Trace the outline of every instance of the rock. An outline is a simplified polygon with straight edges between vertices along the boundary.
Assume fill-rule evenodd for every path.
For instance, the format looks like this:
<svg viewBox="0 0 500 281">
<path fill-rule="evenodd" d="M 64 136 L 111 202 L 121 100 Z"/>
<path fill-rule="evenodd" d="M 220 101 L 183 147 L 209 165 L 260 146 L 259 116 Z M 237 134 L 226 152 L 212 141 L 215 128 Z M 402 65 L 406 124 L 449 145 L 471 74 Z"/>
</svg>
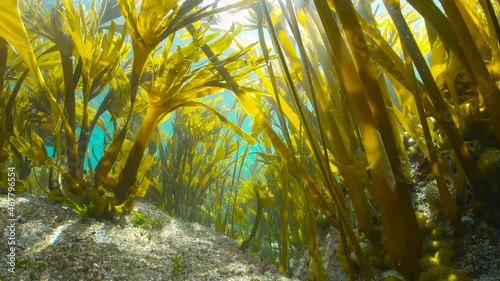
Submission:
<svg viewBox="0 0 500 281">
<path fill-rule="evenodd" d="M 472 217 L 467 216 L 463 216 L 461 219 L 462 224 L 466 225 L 467 226 L 472 226 L 474 223 L 474 219 L 470 218 Z"/>
<path fill-rule="evenodd" d="M 435 182 L 431 182 L 424 187 L 423 190 L 425 197 L 426 200 L 430 207 L 432 212 L 435 213 L 440 213 L 442 210 L 441 200 L 438 188 L 436 183 Z"/>
<path fill-rule="evenodd" d="M 398 272 L 394 270 L 389 270 L 391 271 L 387 271 L 382 274 L 383 279 L 381 280 L 386 281 L 404 281 L 404 279 Z"/>
<path fill-rule="evenodd" d="M 480 156 L 478 162 L 478 166 L 481 172 L 486 179 L 495 193 L 500 194 L 500 181 L 497 180 L 500 173 L 500 149 L 496 148 L 495 149 L 491 148 L 492 149 L 486 149 Z"/>
</svg>

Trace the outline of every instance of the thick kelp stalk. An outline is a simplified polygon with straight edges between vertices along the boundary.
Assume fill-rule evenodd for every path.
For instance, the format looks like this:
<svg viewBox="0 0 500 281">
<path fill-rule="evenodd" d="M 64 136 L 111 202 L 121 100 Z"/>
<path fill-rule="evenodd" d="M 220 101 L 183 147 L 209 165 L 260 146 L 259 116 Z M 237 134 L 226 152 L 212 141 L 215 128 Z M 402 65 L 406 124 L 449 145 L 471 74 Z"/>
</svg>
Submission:
<svg viewBox="0 0 500 281">
<path fill-rule="evenodd" d="M 66 145 L 66 149 L 68 165 L 68 171 L 69 175 L 76 179 L 78 178 L 78 156 L 76 134 L 76 105 L 75 88 L 76 86 L 73 79 L 73 60 L 72 62 L 73 43 L 67 34 L 61 34 L 56 40 L 56 44 L 58 47 L 61 58 L 61 62 L 63 71 L 64 83 L 64 111 L 67 116 L 68 121 L 71 131 L 66 132 L 67 134 Z"/>
<path fill-rule="evenodd" d="M 184 18 L 188 12 L 201 2 L 197 0 L 185 2 L 183 6 L 172 2 L 167 5 L 160 5 L 161 2 L 155 0 L 145 1 L 141 6 L 141 10 L 137 16 L 134 1 L 126 0 L 118 1 L 125 19 L 132 38 L 133 54 L 133 63 L 130 81 L 130 111 L 126 123 L 112 143 L 108 148 L 96 167 L 96 187 L 105 182 L 106 177 L 116 160 L 125 139 L 126 135 L 134 109 L 136 98 L 143 73 L 150 54 L 158 45 L 162 41 L 167 37 L 182 27 L 173 24 L 180 19 Z M 117 194 L 119 203 L 123 203 L 126 199 L 121 196 L 129 186 L 133 186 L 136 182 L 127 178 L 125 182 L 121 181 L 119 190 Z M 169 19 L 163 19 L 169 13 Z M 135 160 L 140 162 L 140 158 Z M 135 172 L 133 175 L 135 180 Z"/>
<path fill-rule="evenodd" d="M 356 115 L 373 181 L 373 190 L 372 195 L 381 213 L 385 236 L 385 244 L 394 262 L 394 266 L 409 280 L 417 280 L 420 272 L 418 261 L 420 254 L 421 241 L 418 235 L 418 228 L 407 189 L 403 189 L 396 183 L 405 180 L 398 172 L 394 174 L 388 155 L 398 150 L 387 151 L 378 128 L 383 124 L 377 124 L 375 117 L 369 104 L 368 91 L 372 91 L 373 86 L 370 88 L 361 82 L 361 75 L 356 72 L 373 66 L 365 66 L 367 59 L 358 63 L 358 68 L 354 68 L 354 64 L 345 45 L 341 44 L 343 40 L 329 7 L 320 1 L 315 1 L 333 52 L 342 68 L 341 74 L 352 106 Z M 363 35 L 358 33 L 357 38 L 355 31 L 360 32 L 359 26 L 352 22 L 356 17 L 351 3 L 337 1 L 335 5 L 337 13 L 350 13 L 354 17 L 349 26 L 349 20 L 344 18 L 348 23 L 342 27 L 351 46 L 351 53 L 364 52 L 355 45 L 355 40 L 362 40 Z M 393 134 L 388 134 L 385 138 L 392 138 Z M 369 58 L 369 54 L 364 53 L 365 58 Z M 397 175 L 404 179 L 396 180 Z M 374 109 L 380 110 L 375 104 Z M 375 79 L 376 87 L 380 89 Z M 359 61 L 364 56 L 360 55 Z"/>
<path fill-rule="evenodd" d="M 401 13 L 398 1 L 389 0 L 391 1 L 384 1 L 387 7 L 389 13 L 393 19 L 400 34 L 400 38 L 405 38 L 402 42 L 406 45 L 414 63 L 421 77 L 424 82 L 424 86 L 436 111 L 435 117 L 440 127 L 446 134 L 447 138 L 454 150 L 469 180 L 477 198 L 484 202 L 489 202 L 491 193 L 489 186 L 483 177 L 459 134 L 456 126 L 451 117 L 451 113 L 446 105 L 427 64 L 424 59 Z"/>
<path fill-rule="evenodd" d="M 299 39 L 300 55 L 305 62 L 303 67 L 305 71 L 295 69 L 301 79 L 303 78 L 311 84 L 308 91 L 315 107 L 315 111 L 319 132 L 322 140 L 320 144 L 324 151 L 324 162 L 329 165 L 328 152 L 334 156 L 334 163 L 343 178 L 343 182 L 348 189 L 348 192 L 352 199 L 360 230 L 365 233 L 376 249 L 380 251 L 380 235 L 374 226 L 374 222 L 369 201 L 363 190 L 362 182 L 356 178 L 364 172 L 355 172 L 358 165 L 355 153 L 359 149 L 356 133 L 355 123 L 349 116 L 333 113 L 338 112 L 348 113 L 350 109 L 339 105 L 333 97 L 340 95 L 327 85 L 334 85 L 336 78 L 332 72 L 325 72 L 325 80 L 321 79 L 321 70 L 313 66 L 312 59 L 306 61 L 305 47 L 300 48 L 303 44 Z M 318 32 L 322 33 L 314 44 L 322 56 L 320 60 L 323 69 L 335 69 L 335 60 L 327 50 L 322 40 L 327 40 L 320 25 L 321 21 L 315 12 L 303 9 L 304 16 L 301 22 L 303 26 L 308 28 L 308 33 L 315 34 L 313 24 L 305 24 L 305 19 L 309 17 L 314 18 Z M 301 38 L 297 27 L 293 27 L 294 38 Z M 346 98 L 343 86 L 339 84 L 342 89 L 340 93 L 341 98 Z M 335 192 L 341 192 L 337 185 Z M 294 53 L 288 52 L 290 58 Z M 361 170 L 367 167 L 358 166 Z"/>
<path fill-rule="evenodd" d="M 157 13 L 157 17 L 152 17 L 152 8 L 156 6 L 154 1 L 147 1 L 141 9 L 139 16 L 136 13 L 135 6 L 133 1 L 124 0 L 118 1 L 130 32 L 132 38 L 133 54 L 134 54 L 130 82 L 130 111 L 126 123 L 112 143 L 106 150 L 95 169 L 96 186 L 99 186 L 105 182 L 106 178 L 117 158 L 126 136 L 129 124 L 133 111 L 140 82 L 149 54 L 160 42 L 156 42 L 161 33 L 165 32 L 166 26 L 160 24 L 160 19 L 158 16 L 164 16 L 175 7 L 172 2 L 169 6 L 163 6 Z M 151 18 L 152 25 L 147 24 L 146 18 Z M 119 197 L 119 200 L 122 204 L 126 198 Z M 127 182 L 128 185 L 132 185 L 136 182 Z M 126 194 L 123 190 L 118 194 Z"/>
<path fill-rule="evenodd" d="M 358 219 L 363 230 L 375 245 L 379 244 L 378 234 L 371 223 L 371 217 L 369 213 L 369 205 L 359 183 L 355 178 L 353 161 L 347 158 L 346 146 L 342 143 L 345 139 L 336 125 L 336 121 L 332 113 L 336 105 L 329 102 L 329 98 L 327 94 L 329 90 L 320 84 L 321 79 L 319 75 L 319 71 L 309 59 L 301 40 L 294 9 L 288 0 L 286 10 L 290 11 L 289 17 L 293 36 L 288 35 L 283 24 L 283 18 L 272 18 L 265 13 L 274 48 L 277 52 L 287 84 L 287 89 L 292 97 L 294 102 L 292 106 L 297 109 L 297 115 L 287 110 L 285 115 L 292 125 L 290 131 L 293 135 L 299 132 L 301 123 L 306 132 L 305 137 L 307 150 L 314 156 L 328 195 L 328 199 L 336 203 L 339 210 L 344 210 L 338 212 L 344 212 L 346 208 L 342 193 L 338 184 L 331 173 L 328 155 L 330 151 L 334 156 L 341 155 L 337 158 L 339 169 L 344 177 L 358 214 L 361 214 Z M 305 107 L 306 103 L 299 95 L 295 86 L 294 75 L 298 78 L 312 102 L 319 127 L 315 128 Z M 298 52 L 294 50 L 292 40 L 297 40 Z M 287 103 L 281 103 L 278 96 L 274 99 L 280 103 L 282 109 Z M 339 231 L 344 232 L 344 228 L 351 228 L 351 225 L 342 227 Z M 323 69 L 329 69 L 330 65 L 327 61 Z M 348 128 L 343 128 L 343 132 L 353 132 Z M 355 142 L 351 135 L 347 133 L 351 142 Z M 273 89 L 278 88 L 273 78 Z M 351 240 L 350 244 L 357 245 L 357 241 Z M 305 17 L 301 17 L 301 24 L 304 24 Z M 287 61 L 291 61 L 291 67 L 287 67 Z M 281 4 L 282 9 L 285 10 L 285 5 Z"/>
<path fill-rule="evenodd" d="M 80 74 L 82 81 L 82 108 L 79 139 L 78 140 L 78 151 L 76 163 L 71 163 L 77 168 L 78 172 L 75 176 L 78 181 L 82 180 L 82 174 L 84 162 L 93 128 L 90 123 L 89 102 L 101 94 L 106 87 L 111 83 L 123 59 L 129 48 L 125 43 L 126 33 L 126 28 L 123 28 L 121 34 L 115 35 L 116 24 L 111 21 L 107 35 L 105 30 L 98 30 L 102 19 L 94 12 L 95 7 L 91 7 L 88 22 L 80 16 L 83 11 L 77 11 L 73 6 L 71 2 L 66 1 L 63 15 L 65 20 L 69 26 L 67 37 L 72 39 L 69 46 L 69 62 L 73 53 L 73 48 L 77 50 L 80 57 L 74 73 L 71 71 L 71 76 L 65 74 L 65 81 L 65 85 L 74 83 L 73 90 L 67 89 L 66 94 L 73 97 L 72 101 L 74 104 L 76 83 L 80 78 Z M 69 82 L 70 78 L 75 82 Z M 70 76 L 67 80 L 66 76 Z"/>
</svg>

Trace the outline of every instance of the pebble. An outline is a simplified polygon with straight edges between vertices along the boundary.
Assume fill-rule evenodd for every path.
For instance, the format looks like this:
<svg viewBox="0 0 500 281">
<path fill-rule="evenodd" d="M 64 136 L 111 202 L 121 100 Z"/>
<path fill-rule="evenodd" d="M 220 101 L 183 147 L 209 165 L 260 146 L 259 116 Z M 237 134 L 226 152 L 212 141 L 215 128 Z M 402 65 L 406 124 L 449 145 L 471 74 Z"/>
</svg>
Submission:
<svg viewBox="0 0 500 281">
<path fill-rule="evenodd" d="M 474 219 L 470 218 L 472 217 L 467 216 L 463 216 L 461 219 L 461 221 L 464 225 L 468 226 L 472 226 L 474 223 Z"/>
<path fill-rule="evenodd" d="M 383 280 L 394 281 L 398 280 L 399 281 L 404 281 L 404 279 L 398 272 L 394 270 L 389 270 L 391 271 L 387 271 L 382 274 L 383 278 Z"/>
</svg>

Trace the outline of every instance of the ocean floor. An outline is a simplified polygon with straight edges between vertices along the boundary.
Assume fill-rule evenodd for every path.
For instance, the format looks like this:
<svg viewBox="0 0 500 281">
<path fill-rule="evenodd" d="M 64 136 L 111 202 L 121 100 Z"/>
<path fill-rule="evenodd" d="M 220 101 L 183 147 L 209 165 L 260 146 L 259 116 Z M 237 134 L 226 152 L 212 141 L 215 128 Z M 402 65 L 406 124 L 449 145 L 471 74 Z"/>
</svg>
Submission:
<svg viewBox="0 0 500 281">
<path fill-rule="evenodd" d="M 199 281 L 212 280 L 237 281 L 306 280 L 308 261 L 306 252 L 303 260 L 292 264 L 289 277 L 279 273 L 276 266 L 261 260 L 250 253 L 244 253 L 239 250 L 237 242 L 197 223 L 188 223 L 168 216 L 154 205 L 143 199 L 137 199 L 135 210 L 145 216 L 149 221 L 140 223 L 134 215 L 127 215 L 115 221 L 85 219 L 77 216 L 70 208 L 45 198 L 28 195 L 17 195 L 15 213 L 17 220 L 15 224 L 15 256 L 16 260 L 15 273 L 8 273 L 7 254 L 9 250 L 7 243 L 10 232 L 5 225 L 1 226 L 1 261 L 0 280 L 134 280 L 166 280 Z M 485 223 L 469 214 L 465 214 L 462 219 L 467 230 L 462 246 L 455 251 L 450 266 L 480 281 L 500 281 L 500 252 L 499 241 L 500 229 Z M 347 280 L 347 275 L 340 267 L 336 258 L 338 235 L 331 227 L 326 236 L 322 238 L 322 249 L 329 281 Z M 8 216 L 6 195 L 0 195 L 0 219 L 4 225 Z M 378 279 L 391 271 L 383 272 L 375 270 Z M 416 211 L 425 211 L 424 206 L 419 206 Z M 362 280 L 359 274 L 356 280 Z"/>
<path fill-rule="evenodd" d="M 150 219 L 155 218 L 154 223 L 142 225 L 133 220 L 133 215 L 124 216 L 122 220 L 112 222 L 80 218 L 69 208 L 45 198 L 21 195 L 17 197 L 15 211 L 17 215 L 15 245 L 16 262 L 15 273 L 7 273 L 7 266 L 6 254 L 1 255 L 0 279 L 7 280 L 121 280 L 162 280 L 200 281 L 205 280 L 246 280 L 250 281 L 279 280 L 299 280 L 286 277 L 280 273 L 274 265 L 261 261 L 250 253 L 244 253 L 239 250 L 237 242 L 206 227 L 196 224 L 184 222 L 170 217 L 158 210 L 154 205 L 138 200 L 135 209 Z M 2 222 L 7 221 L 7 198 L 3 194 L 0 198 L 0 217 Z M 2 224 L 2 253 L 6 253 L 7 232 L 6 227 Z"/>
</svg>

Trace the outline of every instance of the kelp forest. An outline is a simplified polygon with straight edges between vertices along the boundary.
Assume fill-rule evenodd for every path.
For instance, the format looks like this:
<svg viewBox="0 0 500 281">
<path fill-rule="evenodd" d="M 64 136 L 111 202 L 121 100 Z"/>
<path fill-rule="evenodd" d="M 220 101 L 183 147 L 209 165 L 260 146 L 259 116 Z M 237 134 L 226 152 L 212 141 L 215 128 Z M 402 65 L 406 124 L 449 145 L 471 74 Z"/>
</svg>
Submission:
<svg viewBox="0 0 500 281">
<path fill-rule="evenodd" d="M 0 3 L 0 156 L 2 195 L 13 192 L 33 194 L 70 207 L 77 215 L 105 219 L 133 214 L 136 201 L 144 197 L 170 216 L 209 227 L 237 241 L 241 251 L 249 251 L 275 265 L 285 275 L 292 267 L 290 261 L 301 254 L 308 257 L 308 280 L 328 280 L 319 241 L 325 228 L 335 228 L 338 240 L 338 259 L 349 280 L 374 280 L 378 269 L 393 269 L 405 280 L 473 280 L 470 276 L 447 266 L 470 229 L 464 226 L 464 210 L 472 210 L 475 217 L 491 225 L 498 224 L 500 192 L 500 1 L 496 0 L 225 0 L 84 0 L 5 0 Z M 422 185 L 432 183 L 433 189 L 422 194 Z M 424 213 L 417 204 L 429 206 Z"/>
</svg>

